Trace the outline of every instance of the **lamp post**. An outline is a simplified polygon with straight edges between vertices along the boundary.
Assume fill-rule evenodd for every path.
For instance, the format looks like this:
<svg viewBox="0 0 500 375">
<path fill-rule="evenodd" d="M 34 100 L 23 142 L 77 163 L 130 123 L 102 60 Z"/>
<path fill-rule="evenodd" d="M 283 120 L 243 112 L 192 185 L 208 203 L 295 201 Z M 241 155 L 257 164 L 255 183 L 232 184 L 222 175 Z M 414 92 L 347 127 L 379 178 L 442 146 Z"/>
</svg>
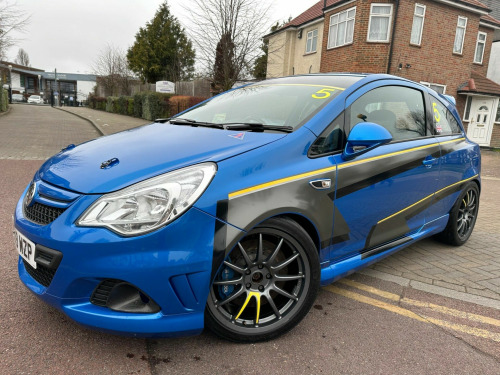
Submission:
<svg viewBox="0 0 500 375">
<path fill-rule="evenodd" d="M 39 89 L 39 93 L 41 94 L 41 76 L 42 75 L 38 74 L 38 82 L 39 86 L 38 84 L 39 88 L 38 86 Z"/>
<path fill-rule="evenodd" d="M 12 65 L 9 64 L 8 66 L 9 72 L 9 104 L 12 104 L 12 84 L 11 77 Z"/>
</svg>

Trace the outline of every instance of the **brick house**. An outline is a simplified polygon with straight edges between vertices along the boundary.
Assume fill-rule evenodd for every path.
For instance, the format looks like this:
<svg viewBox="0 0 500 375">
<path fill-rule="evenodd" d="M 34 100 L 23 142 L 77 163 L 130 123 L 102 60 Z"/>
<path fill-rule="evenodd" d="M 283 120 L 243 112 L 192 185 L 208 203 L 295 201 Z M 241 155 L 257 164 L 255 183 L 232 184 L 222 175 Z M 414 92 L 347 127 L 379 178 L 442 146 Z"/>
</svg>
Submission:
<svg viewBox="0 0 500 375">
<path fill-rule="evenodd" d="M 454 96 L 469 137 L 482 146 L 500 147 L 500 85 L 486 78 L 494 33 L 500 29 L 500 22 L 489 14 L 492 10 L 478 0 L 321 0 L 277 31 L 265 36 L 269 41 L 268 78 L 297 74 L 324 72 L 347 72 L 388 73 L 419 82 L 439 92 Z"/>
</svg>

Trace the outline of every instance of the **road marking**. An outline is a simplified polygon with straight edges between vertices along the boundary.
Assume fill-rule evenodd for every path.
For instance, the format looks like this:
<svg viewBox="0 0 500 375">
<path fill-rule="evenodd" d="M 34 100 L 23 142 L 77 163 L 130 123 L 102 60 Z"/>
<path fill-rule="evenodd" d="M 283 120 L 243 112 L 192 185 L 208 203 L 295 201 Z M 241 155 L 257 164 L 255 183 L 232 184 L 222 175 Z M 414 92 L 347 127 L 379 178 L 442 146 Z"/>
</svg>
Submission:
<svg viewBox="0 0 500 375">
<path fill-rule="evenodd" d="M 379 296 L 390 300 L 407 304 L 418 307 L 426 308 L 434 311 L 480 323 L 492 325 L 500 327 L 500 320 L 476 314 L 466 312 L 431 303 L 407 298 L 401 298 L 399 295 L 384 291 L 378 289 L 349 279 L 340 279 L 338 282 Z"/>
<path fill-rule="evenodd" d="M 337 287 L 333 285 L 329 285 L 323 288 L 333 293 L 341 295 L 348 298 L 353 299 L 357 301 L 375 306 L 404 316 L 409 317 L 422 322 L 427 322 L 427 320 L 423 318 L 409 310 L 372 298 L 353 292 L 343 289 Z"/>
<path fill-rule="evenodd" d="M 414 319 L 421 322 L 433 324 L 456 331 L 472 335 L 478 337 L 489 339 L 496 342 L 500 342 L 500 333 L 496 333 L 483 329 L 471 327 L 465 325 L 452 323 L 447 321 L 429 317 L 427 316 L 421 316 L 407 309 L 369 297 L 350 291 L 338 287 L 333 285 L 328 285 L 322 289 L 324 289 L 330 292 L 367 304 L 404 316 Z M 388 295 L 390 300 L 394 301 L 395 296 L 399 298 L 397 295 L 379 290 L 375 288 L 349 280 L 347 283 L 343 280 L 345 285 L 355 283 L 364 288 L 360 290 L 371 291 L 375 291 L 375 294 L 381 296 L 381 294 Z M 476 317 L 491 319 L 489 318 L 476 315 Z M 442 308 L 449 309 L 442 306 L 434 305 Z"/>
<path fill-rule="evenodd" d="M 488 339 L 495 341 L 500 343 L 500 334 L 498 333 L 491 332 L 487 330 L 473 327 L 470 327 L 466 325 L 457 324 L 425 316 L 424 316 L 427 321 L 436 325 L 456 331 L 466 333 L 471 335 Z"/>
</svg>

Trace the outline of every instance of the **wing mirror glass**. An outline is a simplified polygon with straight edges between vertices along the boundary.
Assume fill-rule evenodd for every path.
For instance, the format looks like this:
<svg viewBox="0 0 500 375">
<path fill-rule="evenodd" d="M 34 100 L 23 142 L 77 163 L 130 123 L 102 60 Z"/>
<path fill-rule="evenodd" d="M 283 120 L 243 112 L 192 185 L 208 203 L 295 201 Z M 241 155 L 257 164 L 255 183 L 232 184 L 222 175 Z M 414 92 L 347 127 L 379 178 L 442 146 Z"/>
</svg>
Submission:
<svg viewBox="0 0 500 375">
<path fill-rule="evenodd" d="M 362 122 L 354 126 L 349 135 L 342 156 L 344 160 L 350 160 L 379 146 L 389 143 L 392 139 L 391 133 L 386 129 L 378 124 L 367 122 Z"/>
</svg>

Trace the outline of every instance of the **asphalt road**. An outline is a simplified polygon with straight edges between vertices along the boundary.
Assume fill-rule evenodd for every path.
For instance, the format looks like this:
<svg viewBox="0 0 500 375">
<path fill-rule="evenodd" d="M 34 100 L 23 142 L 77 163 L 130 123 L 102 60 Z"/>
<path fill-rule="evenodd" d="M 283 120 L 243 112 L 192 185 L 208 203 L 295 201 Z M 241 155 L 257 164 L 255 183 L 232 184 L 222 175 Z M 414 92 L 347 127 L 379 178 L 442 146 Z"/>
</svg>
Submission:
<svg viewBox="0 0 500 375">
<path fill-rule="evenodd" d="M 7 138 L 14 138 L 23 133 L 21 123 L 17 133 L 6 131 L 15 112 L 0 119 L 0 255 L 3 260 L 0 265 L 0 374 L 254 374 L 463 374 L 498 374 L 500 366 L 500 310 L 439 296 L 359 274 L 350 277 L 321 290 L 314 307 L 302 323 L 288 334 L 271 342 L 248 345 L 235 344 L 220 340 L 208 331 L 199 336 L 177 339 L 135 339 L 104 334 L 78 326 L 58 311 L 42 303 L 24 287 L 17 277 L 17 255 L 14 249 L 12 233 L 12 213 L 18 198 L 43 160 L 16 160 L 1 156 Z M 62 142 L 53 123 L 63 123 L 62 112 L 47 108 L 30 108 L 32 117 L 46 119 L 38 123 L 42 137 L 54 139 L 54 144 Z M 78 136 L 76 129 L 87 129 L 89 123 L 73 118 L 72 130 L 63 143 L 75 143 Z M 22 136 L 28 148 L 37 144 L 37 135 L 27 134 Z M 46 150 L 56 152 L 61 148 L 58 144 Z M 482 195 L 492 194 L 486 188 Z M 70 139 L 73 132 L 76 140 Z"/>
</svg>

